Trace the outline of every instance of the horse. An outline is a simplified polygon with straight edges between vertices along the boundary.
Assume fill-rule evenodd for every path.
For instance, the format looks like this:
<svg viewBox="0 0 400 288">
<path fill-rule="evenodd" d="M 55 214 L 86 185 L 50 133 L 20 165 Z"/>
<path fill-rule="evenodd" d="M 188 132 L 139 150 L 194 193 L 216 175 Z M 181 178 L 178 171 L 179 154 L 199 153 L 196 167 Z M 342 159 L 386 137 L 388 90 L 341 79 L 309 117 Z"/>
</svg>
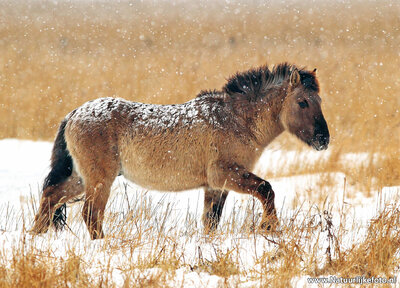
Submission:
<svg viewBox="0 0 400 288">
<path fill-rule="evenodd" d="M 288 63 L 282 63 L 270 69 L 267 65 L 240 72 L 229 78 L 221 90 L 201 91 L 197 97 L 183 104 L 165 105 L 146 104 L 128 101 L 120 98 L 101 98 L 87 102 L 67 115 L 61 123 L 52 149 L 51 169 L 44 182 L 40 204 L 31 231 L 36 234 L 45 233 L 52 223 L 56 231 L 66 224 L 66 204 L 84 193 L 82 215 L 92 239 L 104 238 L 102 227 L 105 209 L 114 179 L 119 175 L 149 190 L 170 191 L 181 191 L 200 187 L 204 189 L 204 208 L 202 218 L 205 233 L 214 232 L 218 225 L 223 207 L 229 191 L 253 195 L 261 201 L 263 212 L 260 225 L 263 230 L 273 231 L 279 223 L 274 202 L 275 194 L 269 182 L 251 172 L 265 147 L 283 131 L 288 131 L 316 150 L 327 149 L 329 142 L 329 130 L 321 109 L 320 91 L 315 69 L 310 71 Z"/>
</svg>

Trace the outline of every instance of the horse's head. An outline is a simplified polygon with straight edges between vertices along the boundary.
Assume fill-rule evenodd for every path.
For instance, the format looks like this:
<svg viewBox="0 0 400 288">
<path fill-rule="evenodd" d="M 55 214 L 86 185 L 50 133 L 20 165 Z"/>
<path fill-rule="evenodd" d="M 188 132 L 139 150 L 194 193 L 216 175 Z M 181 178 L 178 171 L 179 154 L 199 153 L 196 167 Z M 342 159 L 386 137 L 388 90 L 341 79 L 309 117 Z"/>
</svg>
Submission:
<svg viewBox="0 0 400 288">
<path fill-rule="evenodd" d="M 301 70 L 294 68 L 290 75 L 287 96 L 285 97 L 280 115 L 280 121 L 284 128 L 315 149 L 319 151 L 327 148 L 329 143 L 330 136 L 327 124 L 321 110 L 321 99 L 318 94 L 319 90 L 319 86 L 316 77 L 316 69 L 312 72 Z"/>
</svg>

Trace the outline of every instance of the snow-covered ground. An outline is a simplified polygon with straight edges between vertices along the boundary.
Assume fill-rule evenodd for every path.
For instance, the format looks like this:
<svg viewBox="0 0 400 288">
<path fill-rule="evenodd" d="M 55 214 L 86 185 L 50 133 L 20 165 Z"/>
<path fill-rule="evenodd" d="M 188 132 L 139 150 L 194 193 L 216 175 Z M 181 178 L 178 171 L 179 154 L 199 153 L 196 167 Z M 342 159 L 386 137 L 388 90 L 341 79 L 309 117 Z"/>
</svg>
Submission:
<svg viewBox="0 0 400 288">
<path fill-rule="evenodd" d="M 228 277 L 228 285 L 244 287 L 252 287 L 260 285 L 257 279 L 251 276 L 251 272 L 259 268 L 259 255 L 264 251 L 277 249 L 275 245 L 260 235 L 246 236 L 240 233 L 208 239 L 201 232 L 201 215 L 203 207 L 203 193 L 200 189 L 177 193 L 166 193 L 147 191 L 127 181 L 122 177 L 118 177 L 114 184 L 107 211 L 122 221 L 130 210 L 139 211 L 144 202 L 152 210 L 147 225 L 161 228 L 182 240 L 174 248 L 168 247 L 168 240 L 164 239 L 164 249 L 176 249 L 178 254 L 185 257 L 185 262 L 189 265 L 178 268 L 167 281 L 168 285 L 190 287 L 217 287 L 225 281 L 223 277 L 214 275 L 202 267 L 219 257 L 219 251 L 235 251 L 239 269 L 248 272 Z M 385 187 L 373 197 L 367 197 L 350 185 L 345 186 L 345 175 L 341 173 L 329 174 L 334 184 L 325 190 L 317 184 L 328 175 L 318 174 L 268 179 L 276 193 L 276 205 L 281 221 L 288 221 L 298 214 L 316 214 L 323 223 L 323 210 L 332 211 L 334 227 L 338 227 L 338 223 L 343 222 L 351 232 L 345 235 L 343 243 L 356 243 L 357 239 L 365 230 L 369 220 L 375 216 L 384 206 L 397 201 L 400 191 L 400 187 Z M 37 207 L 41 183 L 48 172 L 48 168 L 52 143 L 6 139 L 0 141 L 0 245 L 10 257 L 20 239 L 24 226 L 27 231 L 32 224 L 33 212 Z M 51 245 L 53 253 L 61 257 L 73 248 L 88 263 L 92 263 L 93 274 L 103 266 L 110 262 L 113 280 L 120 287 L 124 282 L 123 265 L 130 265 L 130 261 L 151 255 L 151 250 L 156 248 L 142 239 L 140 247 L 129 253 L 124 239 L 114 239 L 112 243 L 117 252 L 110 255 L 104 247 L 104 240 L 91 241 L 79 215 L 81 204 L 74 204 L 73 208 L 68 208 L 68 213 L 75 221 L 69 223 L 70 228 L 58 233 L 51 231 L 45 235 L 30 240 L 39 249 L 45 249 Z M 276 172 L 282 162 L 286 165 L 299 161 L 311 163 L 329 158 L 329 152 L 317 152 L 309 150 L 305 153 L 289 152 L 283 153 L 277 149 L 265 150 L 255 171 L 263 175 Z M 245 210 L 255 206 L 254 218 L 259 218 L 260 206 L 248 196 L 230 192 L 223 213 L 222 223 L 230 223 L 233 218 L 245 221 Z M 351 161 L 356 165 L 366 159 L 366 155 L 352 154 L 344 157 L 341 161 Z M 133 270 L 142 277 L 159 273 L 158 268 L 139 269 Z M 306 275 L 292 280 L 292 285 L 299 287 L 308 287 Z M 321 255 L 325 253 L 324 245 L 328 243 L 327 233 L 320 233 L 325 240 L 319 240 Z M 128 231 L 133 231 L 128 237 L 132 242 L 139 233 L 135 228 L 129 227 Z M 106 234 L 116 228 L 105 223 Z M 282 237 L 278 235 L 272 235 L 270 239 Z M 197 228 L 189 231 L 188 226 Z M 167 220 L 163 225 L 163 216 Z"/>
</svg>

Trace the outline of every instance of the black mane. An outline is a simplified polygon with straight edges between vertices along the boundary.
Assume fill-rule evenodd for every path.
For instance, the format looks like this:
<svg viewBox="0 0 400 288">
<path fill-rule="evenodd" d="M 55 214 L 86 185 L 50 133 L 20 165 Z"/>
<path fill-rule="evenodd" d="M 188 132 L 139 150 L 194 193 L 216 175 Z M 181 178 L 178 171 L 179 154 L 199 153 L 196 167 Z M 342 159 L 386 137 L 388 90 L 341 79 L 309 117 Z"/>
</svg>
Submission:
<svg viewBox="0 0 400 288">
<path fill-rule="evenodd" d="M 211 90 L 201 90 L 197 96 L 195 97 L 197 98 L 205 96 L 211 96 L 220 95 L 221 93 L 221 91 L 218 91 L 215 89 Z"/>
<path fill-rule="evenodd" d="M 258 68 L 254 68 L 244 72 L 240 72 L 230 78 L 229 78 L 222 91 L 232 96 L 246 95 L 249 100 L 255 100 L 265 95 L 266 91 L 273 86 L 281 85 L 284 81 L 290 77 L 290 75 L 294 69 L 297 69 L 300 75 L 301 83 L 308 89 L 315 91 L 319 91 L 319 86 L 314 73 L 287 63 L 281 63 L 270 70 L 267 65 Z"/>
</svg>

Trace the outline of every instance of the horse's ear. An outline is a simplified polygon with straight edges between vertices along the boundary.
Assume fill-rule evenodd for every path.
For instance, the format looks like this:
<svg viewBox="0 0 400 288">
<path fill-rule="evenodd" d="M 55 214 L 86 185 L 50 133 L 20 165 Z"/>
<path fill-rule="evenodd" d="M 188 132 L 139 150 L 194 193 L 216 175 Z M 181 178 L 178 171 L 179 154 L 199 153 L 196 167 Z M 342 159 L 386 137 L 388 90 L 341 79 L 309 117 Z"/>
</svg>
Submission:
<svg viewBox="0 0 400 288">
<path fill-rule="evenodd" d="M 300 83 L 300 75 L 297 69 L 294 69 L 291 74 L 290 77 L 290 83 L 292 86 L 296 85 Z"/>
<path fill-rule="evenodd" d="M 313 68 L 315 69 L 311 72 L 315 75 L 317 71 L 317 68 Z"/>
</svg>

